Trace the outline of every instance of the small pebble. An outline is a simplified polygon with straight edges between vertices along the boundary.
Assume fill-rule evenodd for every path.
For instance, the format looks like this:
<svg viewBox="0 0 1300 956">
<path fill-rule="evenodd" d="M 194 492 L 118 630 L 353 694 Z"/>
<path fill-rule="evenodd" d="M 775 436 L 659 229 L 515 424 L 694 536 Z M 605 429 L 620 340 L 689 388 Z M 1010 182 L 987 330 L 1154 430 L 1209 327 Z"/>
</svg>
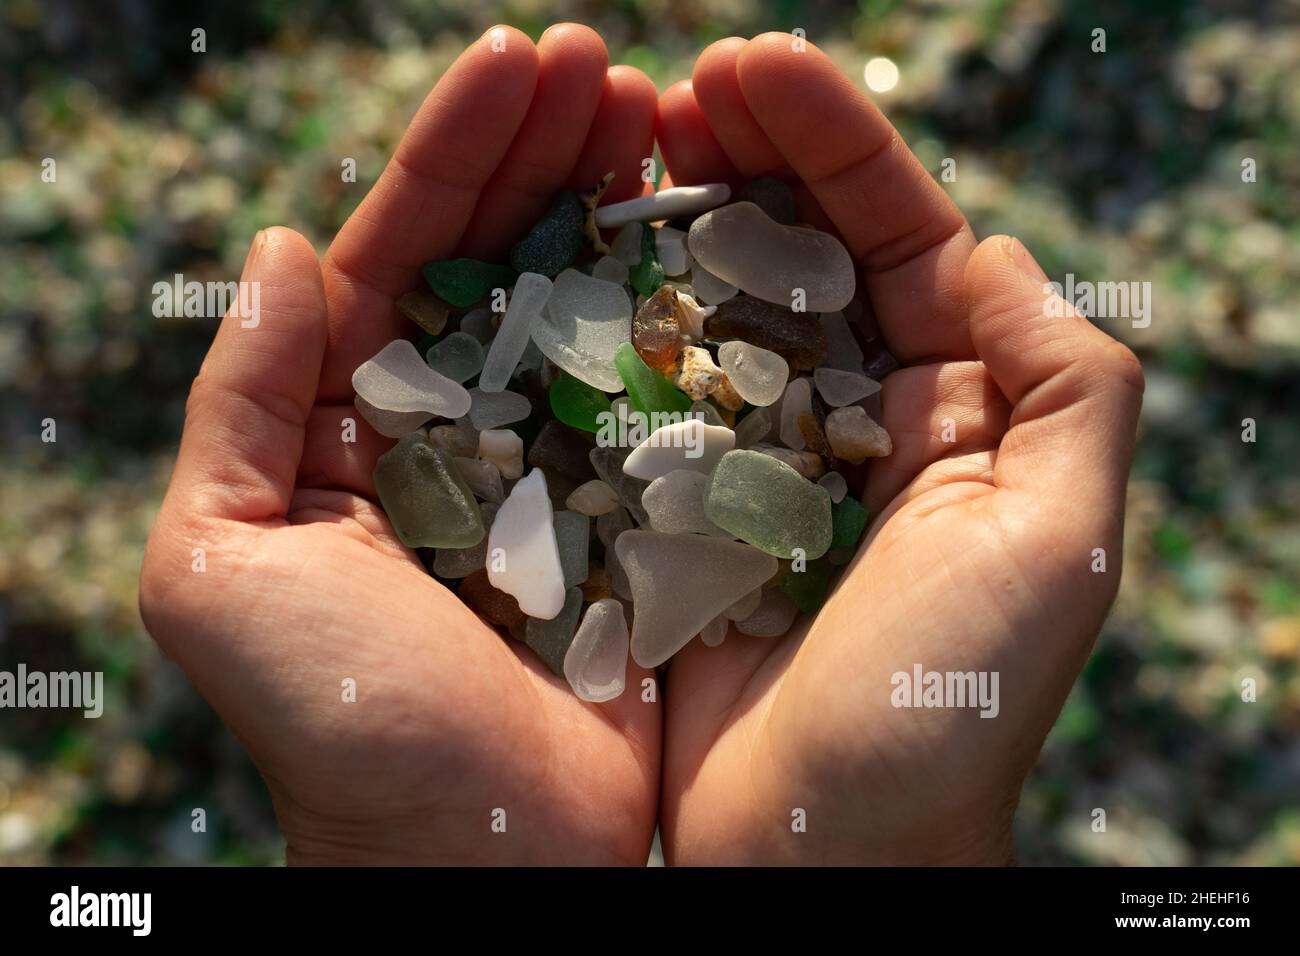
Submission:
<svg viewBox="0 0 1300 956">
<path fill-rule="evenodd" d="M 788 447 L 794 450 L 802 450 L 806 445 L 805 438 L 799 426 L 800 417 L 812 413 L 811 394 L 811 385 L 809 379 L 801 377 L 790 380 L 786 388 L 781 403 L 780 439 Z"/>
<path fill-rule="evenodd" d="M 511 289 L 515 280 L 515 271 L 506 266 L 493 264 L 471 259 L 457 259 L 429 263 L 424 266 L 422 272 L 432 291 L 448 304 L 457 308 L 467 308 L 476 304 L 496 288 Z"/>
<path fill-rule="evenodd" d="M 833 504 L 841 502 L 847 493 L 847 484 L 845 478 L 839 472 L 831 471 L 818 478 L 818 483 L 827 490 Z"/>
<path fill-rule="evenodd" d="M 493 429 L 528 418 L 532 411 L 532 404 L 526 396 L 510 391 L 488 392 L 476 387 L 468 391 L 472 401 L 469 411 L 469 418 L 474 427 L 480 431 Z"/>
<path fill-rule="evenodd" d="M 688 272 L 691 267 L 693 259 L 686 247 L 686 232 L 665 225 L 656 230 L 656 254 L 664 269 L 665 274 L 671 276 L 679 276 Z"/>
<path fill-rule="evenodd" d="M 605 598 L 592 603 L 588 608 L 563 659 L 561 670 L 579 699 L 597 703 L 615 699 L 623 693 L 629 647 L 629 633 L 622 605 L 616 600 Z"/>
<path fill-rule="evenodd" d="M 398 297 L 396 303 L 397 309 L 402 315 L 416 324 L 427 333 L 435 336 L 441 333 L 446 324 L 449 312 L 448 305 L 429 289 L 418 289 Z"/>
<path fill-rule="evenodd" d="M 537 618 L 530 615 L 525 630 L 525 644 L 534 651 L 551 672 L 558 677 L 564 677 L 564 660 L 574 639 L 583 604 L 581 588 L 573 587 L 564 592 L 564 599 L 559 611 L 548 618 Z"/>
<path fill-rule="evenodd" d="M 574 261 L 582 246 L 586 211 L 577 195 L 569 190 L 558 194 L 547 211 L 525 238 L 515 245 L 510 254 L 511 267 L 518 273 L 535 273 L 552 279 Z"/>
<path fill-rule="evenodd" d="M 755 406 L 770 406 L 779 399 L 785 390 L 789 376 L 789 367 L 786 361 L 776 353 L 742 341 L 728 341 L 719 348 L 719 358 L 731 384 L 744 400 Z"/>
<path fill-rule="evenodd" d="M 892 453 L 892 443 L 888 432 L 869 417 L 865 410 L 856 404 L 832 410 L 826 421 L 826 435 L 835 456 L 856 464 L 870 457 L 886 457 Z"/>
<path fill-rule="evenodd" d="M 498 470 L 501 477 L 510 480 L 521 478 L 523 471 L 523 440 L 516 432 L 506 429 L 487 429 L 480 432 L 477 452 L 480 459 L 490 463 Z"/>
<path fill-rule="evenodd" d="M 680 216 L 694 215 L 714 208 L 726 202 L 730 196 L 730 189 L 725 183 L 669 188 L 647 195 L 597 208 L 595 215 L 596 224 L 600 229 L 615 228 L 635 221 L 650 222 L 670 219 Z"/>
<path fill-rule="evenodd" d="M 814 372 L 814 381 L 818 391 L 828 406 L 839 407 L 852 404 L 881 389 L 880 383 L 868 378 L 864 375 L 827 367 L 819 367 Z"/>
<path fill-rule="evenodd" d="M 461 330 L 450 334 L 430 347 L 426 353 L 426 363 L 440 374 L 455 382 L 462 384 L 479 373 L 483 367 L 485 356 L 482 344 L 473 336 Z"/>
<path fill-rule="evenodd" d="M 566 498 L 566 507 L 571 510 L 588 516 L 595 517 L 605 514 L 619 507 L 621 503 L 618 494 L 607 484 L 600 480 L 592 480 L 581 485 Z"/>
</svg>

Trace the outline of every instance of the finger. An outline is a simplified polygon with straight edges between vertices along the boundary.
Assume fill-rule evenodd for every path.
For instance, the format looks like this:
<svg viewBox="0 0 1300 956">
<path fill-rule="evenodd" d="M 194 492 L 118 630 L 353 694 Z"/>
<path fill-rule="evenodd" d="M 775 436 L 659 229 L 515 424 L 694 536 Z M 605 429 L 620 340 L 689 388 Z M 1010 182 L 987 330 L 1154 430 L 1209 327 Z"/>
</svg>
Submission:
<svg viewBox="0 0 1300 956">
<path fill-rule="evenodd" d="M 548 29 L 538 42 L 539 67 L 537 87 L 526 116 L 507 153 L 487 184 L 457 250 L 458 255 L 488 260 L 498 260 L 546 211 L 556 192 L 567 183 L 603 94 L 608 58 L 604 43 L 593 29 L 577 24 L 559 24 Z"/>
<path fill-rule="evenodd" d="M 320 385 L 325 399 L 343 403 L 351 398 L 351 372 L 388 342 L 407 331 L 408 324 L 394 311 L 394 297 L 418 285 L 420 265 L 452 254 L 470 220 L 481 191 L 506 154 L 527 113 L 538 78 L 538 53 L 529 37 L 511 27 L 495 27 L 469 47 L 445 73 L 420 107 L 380 178 L 338 234 L 326 254 L 324 272 L 330 307 L 329 342 Z"/>
<path fill-rule="evenodd" d="M 644 187 L 642 173 L 644 160 L 653 157 L 654 121 L 658 97 L 654 84 L 643 72 L 632 67 L 619 65 L 609 69 L 598 109 L 568 183 L 574 189 L 587 189 L 596 184 L 611 170 L 616 174 L 601 201 L 603 205 L 640 196 Z"/>
<path fill-rule="evenodd" d="M 377 459 L 393 447 L 395 441 L 376 432 L 357 411 L 353 404 L 341 405 L 318 405 L 312 409 L 306 425 L 304 445 L 298 471 L 298 487 L 303 488 L 342 490 L 374 500 L 376 496 L 373 475 Z M 343 441 L 345 429 L 352 440 Z"/>
<path fill-rule="evenodd" d="M 277 226 L 256 236 L 241 278 L 241 287 L 256 310 L 246 311 L 234 304 L 223 319 L 191 391 L 176 468 L 165 507 L 182 509 L 180 513 L 252 522 L 283 517 L 287 511 L 303 446 L 304 427 L 315 399 L 327 333 L 326 310 L 320 266 L 312 246 L 297 232 Z"/>
<path fill-rule="evenodd" d="M 910 151 L 878 108 L 817 47 L 786 34 L 768 33 L 744 45 L 735 56 L 735 80 L 755 122 L 835 223 L 850 252 L 862 265 L 870 297 L 889 348 L 907 363 L 937 359 L 970 359 L 973 355 L 961 292 L 965 265 L 976 241 L 957 208 Z M 756 150 L 753 131 L 746 135 L 746 149 Z M 697 76 L 696 95 L 703 95 Z"/>
<path fill-rule="evenodd" d="M 1009 422 L 1010 406 L 983 364 L 978 362 L 952 362 L 901 368 L 883 382 L 880 422 L 893 442 L 890 456 L 871 460 L 864 500 L 874 518 L 888 506 L 899 507 L 908 500 L 960 475 L 962 480 L 992 482 L 992 461 Z"/>
<path fill-rule="evenodd" d="M 698 58 L 692 75 L 692 90 L 714 135 L 733 165 L 745 179 L 768 175 L 791 179 L 795 176 L 785 158 L 756 119 L 737 80 L 737 64 L 740 53 L 749 43 L 742 38 L 734 37 L 717 41 L 705 49 Z"/>
<path fill-rule="evenodd" d="M 1013 408 L 1008 431 L 1000 446 L 994 476 L 998 488 L 1024 493 L 1028 499 L 1046 504 L 1087 535 L 1117 541 L 1143 388 L 1142 367 L 1131 351 L 1080 316 L 1046 284 L 1048 279 L 1021 243 L 1009 237 L 997 236 L 982 241 L 966 268 L 965 285 L 969 300 L 971 333 L 978 353 Z"/>
<path fill-rule="evenodd" d="M 716 138 L 693 92 L 692 81 L 684 80 L 670 86 L 659 99 L 656 119 L 655 134 L 672 183 L 684 185 L 724 182 L 736 190 L 744 180 Z"/>
</svg>

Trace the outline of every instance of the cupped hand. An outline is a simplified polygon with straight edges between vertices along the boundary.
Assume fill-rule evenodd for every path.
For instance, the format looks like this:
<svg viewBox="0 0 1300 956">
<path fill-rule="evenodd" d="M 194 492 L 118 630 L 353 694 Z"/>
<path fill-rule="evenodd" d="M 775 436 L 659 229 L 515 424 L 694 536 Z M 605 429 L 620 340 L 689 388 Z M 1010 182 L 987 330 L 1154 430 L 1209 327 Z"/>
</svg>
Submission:
<svg viewBox="0 0 1300 956">
<path fill-rule="evenodd" d="M 883 424 L 893 438 L 893 455 L 871 462 L 864 498 L 874 518 L 862 549 L 817 617 L 781 639 L 732 635 L 717 649 L 693 642 L 673 660 L 666 682 L 662 833 L 666 859 L 679 863 L 1002 863 L 1012 859 L 1011 823 L 1020 788 L 1093 643 L 1119 583 L 1124 494 L 1142 388 L 1141 368 L 1131 352 L 1068 308 L 1064 317 L 1048 318 L 1046 278 L 1022 245 L 1003 236 L 977 242 L 962 216 L 871 101 L 815 47 L 782 33 L 719 41 L 700 55 L 692 79 L 669 88 L 661 99 L 656 131 L 669 174 L 677 185 L 774 175 L 795 184 L 801 220 L 838 233 L 860 266 L 860 290 L 887 346 L 904 366 L 883 382 Z M 997 716 L 981 717 L 979 708 L 895 708 L 893 674 L 924 671 L 998 673 Z M 1096 548 L 1105 552 L 1105 572 L 1096 571 Z"/>
<path fill-rule="evenodd" d="M 539 218 L 557 189 L 589 187 L 613 169 L 612 201 L 641 193 L 641 160 L 651 154 L 656 92 L 647 77 L 627 67 L 608 68 L 604 43 L 586 27 L 563 25 L 547 30 L 537 45 L 517 30 L 499 26 L 472 44 L 439 81 L 417 113 L 386 169 L 319 262 L 309 242 L 289 229 L 270 229 L 256 237 L 242 280 L 261 284 L 257 324 L 233 311 L 225 317 L 191 392 L 176 470 L 148 545 L 141 581 L 141 608 L 148 629 L 244 743 L 269 786 L 290 862 L 444 862 L 645 863 L 655 825 L 660 761 L 660 709 L 631 691 L 607 705 L 584 704 L 523 646 L 502 639 L 430 576 L 399 542 L 377 503 L 371 476 L 376 459 L 393 443 L 373 433 L 352 407 L 351 373 L 358 365 L 412 327 L 393 307 L 397 296 L 419 285 L 422 263 L 457 256 L 497 258 Z M 356 441 L 345 442 L 345 419 L 356 420 Z"/>
</svg>

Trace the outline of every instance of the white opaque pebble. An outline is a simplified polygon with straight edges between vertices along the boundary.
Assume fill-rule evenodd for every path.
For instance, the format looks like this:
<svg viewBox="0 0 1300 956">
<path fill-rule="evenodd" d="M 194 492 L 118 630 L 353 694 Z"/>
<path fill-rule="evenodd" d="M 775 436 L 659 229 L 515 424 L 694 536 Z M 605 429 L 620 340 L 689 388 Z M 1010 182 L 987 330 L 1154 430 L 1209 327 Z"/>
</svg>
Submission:
<svg viewBox="0 0 1300 956">
<path fill-rule="evenodd" d="M 624 474 L 645 480 L 653 480 L 676 470 L 683 469 L 709 474 L 723 455 L 734 448 L 735 433 L 724 426 L 710 426 L 695 418 L 684 421 L 664 425 L 652 432 L 646 440 L 631 451 L 623 465 Z"/>
<path fill-rule="evenodd" d="M 530 617 L 548 620 L 555 618 L 564 606 L 565 598 L 564 576 L 554 529 L 553 514 L 543 471 L 535 469 L 516 483 L 500 508 L 489 533 L 487 568 L 489 580 L 493 586 L 515 597 L 523 613 Z"/>
<path fill-rule="evenodd" d="M 595 212 L 595 223 L 598 228 L 615 228 L 631 222 L 650 222 L 669 219 L 679 216 L 694 215 L 714 208 L 726 202 L 730 196 L 730 187 L 724 183 L 668 188 L 652 194 L 597 208 Z"/>
<path fill-rule="evenodd" d="M 461 385 L 436 372 L 428 366 L 411 342 L 401 339 L 391 342 L 372 358 L 357 368 L 352 377 L 353 387 L 357 394 L 376 409 L 401 413 L 426 412 L 430 415 L 456 419 L 465 414 L 470 408 L 470 395 Z"/>
<path fill-rule="evenodd" d="M 503 478 L 512 480 L 521 477 L 523 470 L 523 442 L 521 437 L 513 431 L 506 429 L 486 429 L 479 434 L 478 458 L 493 464 Z"/>
</svg>

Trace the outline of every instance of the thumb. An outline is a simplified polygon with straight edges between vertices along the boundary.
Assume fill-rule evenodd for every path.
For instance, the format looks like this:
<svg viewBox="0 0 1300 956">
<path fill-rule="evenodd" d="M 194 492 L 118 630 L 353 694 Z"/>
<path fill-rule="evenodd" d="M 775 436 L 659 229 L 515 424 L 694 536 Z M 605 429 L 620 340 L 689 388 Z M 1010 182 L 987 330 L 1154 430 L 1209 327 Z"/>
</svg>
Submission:
<svg viewBox="0 0 1300 956">
<path fill-rule="evenodd" d="M 163 509 L 180 508 L 178 518 L 204 516 L 250 522 L 283 517 L 287 512 L 303 447 L 306 421 L 315 401 L 326 340 L 326 309 L 321 272 L 315 251 L 305 238 L 288 228 L 275 227 L 256 234 L 239 283 L 239 295 L 226 313 L 191 390 L 177 463 Z"/>
<path fill-rule="evenodd" d="M 994 474 L 997 488 L 1024 492 L 1041 503 L 1047 503 L 1090 540 L 1117 545 L 1143 387 L 1141 364 L 1129 349 L 1093 325 L 1056 294 L 1043 271 L 1020 242 L 1004 235 L 983 240 L 967 264 L 964 279 L 974 348 L 1013 408 L 1009 429 L 999 447 Z"/>
</svg>

